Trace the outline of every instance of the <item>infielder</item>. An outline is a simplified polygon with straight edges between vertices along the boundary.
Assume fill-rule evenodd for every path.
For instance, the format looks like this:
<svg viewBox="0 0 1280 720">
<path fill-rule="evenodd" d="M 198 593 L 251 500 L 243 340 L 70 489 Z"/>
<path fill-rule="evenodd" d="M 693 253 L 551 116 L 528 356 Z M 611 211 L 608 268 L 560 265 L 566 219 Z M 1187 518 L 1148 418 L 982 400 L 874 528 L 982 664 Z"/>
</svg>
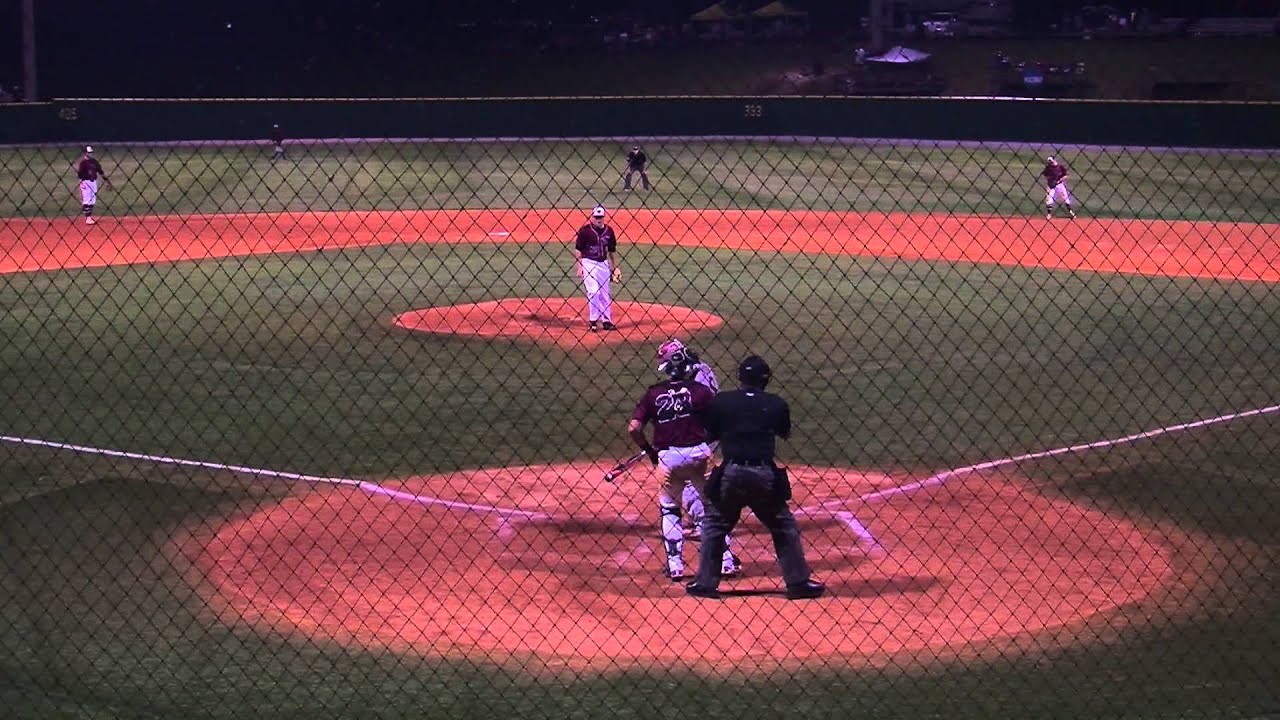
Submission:
<svg viewBox="0 0 1280 720">
<path fill-rule="evenodd" d="M 613 229 L 605 223 L 606 210 L 598 204 L 592 211 L 589 222 L 580 228 L 576 237 L 574 252 L 578 275 L 582 279 L 588 302 L 590 332 L 597 332 L 597 322 L 606 331 L 614 331 L 616 327 L 612 320 L 610 282 L 620 282 L 622 278 L 616 259 L 617 237 Z"/>
<path fill-rule="evenodd" d="M 1072 198 L 1067 187 L 1066 180 L 1069 174 L 1067 166 L 1052 156 L 1046 158 L 1046 165 L 1041 174 L 1046 181 L 1047 189 L 1045 202 L 1046 210 L 1046 219 L 1052 220 L 1055 203 L 1060 202 L 1067 210 L 1071 218 L 1075 219 L 1076 215 L 1072 207 Z"/>
<path fill-rule="evenodd" d="M 666 556 L 666 576 L 674 581 L 682 579 L 685 574 L 683 555 L 684 536 L 681 526 L 680 496 L 686 483 L 702 483 L 713 451 L 706 442 L 706 432 L 700 417 L 716 395 L 708 387 L 693 380 L 691 363 L 686 362 L 668 363 L 659 366 L 669 378 L 647 388 L 637 405 L 628 426 L 628 433 L 637 446 L 648 455 L 651 462 L 659 468 L 664 480 L 659 492 L 660 525 Z M 646 437 L 644 427 L 653 423 L 654 436 L 652 445 Z M 736 573 L 736 567 L 731 565 L 727 569 Z M 731 557 L 726 548 L 724 557 Z"/>
<path fill-rule="evenodd" d="M 111 183 L 99 162 L 93 156 L 93 146 L 86 146 L 80 160 L 75 164 L 82 204 L 82 211 L 87 225 L 94 225 L 96 221 L 93 216 L 97 197 L 99 176 L 109 188 Z"/>
</svg>

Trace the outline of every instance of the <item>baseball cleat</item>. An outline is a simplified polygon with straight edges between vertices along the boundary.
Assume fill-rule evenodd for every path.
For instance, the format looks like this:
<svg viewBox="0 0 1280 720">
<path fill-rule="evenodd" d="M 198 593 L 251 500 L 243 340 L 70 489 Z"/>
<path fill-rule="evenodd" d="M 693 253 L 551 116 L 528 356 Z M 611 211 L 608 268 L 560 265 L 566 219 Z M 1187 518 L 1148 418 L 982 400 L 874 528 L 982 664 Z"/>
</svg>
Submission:
<svg viewBox="0 0 1280 720">
<path fill-rule="evenodd" d="M 616 330 L 616 326 L 611 321 L 605 321 L 602 326 L 604 331 L 612 331 Z"/>
<path fill-rule="evenodd" d="M 92 217 L 86 217 L 85 222 L 86 225 L 92 225 L 96 224 L 96 220 Z"/>
<path fill-rule="evenodd" d="M 590 321 L 589 324 L 589 331 L 592 332 L 597 332 L 597 325 L 596 321 Z"/>
<path fill-rule="evenodd" d="M 674 582 L 678 582 L 684 578 L 685 574 L 683 567 L 669 567 L 666 574 L 669 579 Z"/>
</svg>

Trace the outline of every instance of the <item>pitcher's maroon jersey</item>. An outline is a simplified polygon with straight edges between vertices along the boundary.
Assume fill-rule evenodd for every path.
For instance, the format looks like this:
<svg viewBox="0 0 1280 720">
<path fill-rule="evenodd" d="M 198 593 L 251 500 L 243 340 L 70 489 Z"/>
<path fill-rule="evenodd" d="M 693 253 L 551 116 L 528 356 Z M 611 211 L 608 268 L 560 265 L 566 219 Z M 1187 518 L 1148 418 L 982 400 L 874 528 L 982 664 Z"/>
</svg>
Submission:
<svg viewBox="0 0 1280 720">
<path fill-rule="evenodd" d="M 616 235 L 611 227 L 606 225 L 598 229 L 593 225 L 589 223 L 579 229 L 575 242 L 575 246 L 585 259 L 601 262 L 608 260 L 608 255 L 617 251 L 617 240 Z"/>
<path fill-rule="evenodd" d="M 714 397 L 714 393 L 704 385 L 691 380 L 666 381 L 650 386 L 635 409 L 633 419 L 643 424 L 651 422 L 654 426 L 653 446 L 659 450 L 675 447 L 689 447 L 698 445 L 706 441 L 706 434 L 701 415 Z"/>
</svg>

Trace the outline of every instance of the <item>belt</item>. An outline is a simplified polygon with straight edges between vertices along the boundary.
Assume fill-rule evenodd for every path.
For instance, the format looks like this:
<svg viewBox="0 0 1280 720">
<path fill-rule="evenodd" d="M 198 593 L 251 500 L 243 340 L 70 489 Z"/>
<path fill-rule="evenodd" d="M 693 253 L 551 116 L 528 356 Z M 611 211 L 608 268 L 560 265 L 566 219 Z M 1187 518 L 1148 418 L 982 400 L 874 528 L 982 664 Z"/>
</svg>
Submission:
<svg viewBox="0 0 1280 720">
<path fill-rule="evenodd" d="M 773 467 L 774 464 L 772 460 L 725 460 L 725 465 L 734 465 L 748 467 Z"/>
</svg>

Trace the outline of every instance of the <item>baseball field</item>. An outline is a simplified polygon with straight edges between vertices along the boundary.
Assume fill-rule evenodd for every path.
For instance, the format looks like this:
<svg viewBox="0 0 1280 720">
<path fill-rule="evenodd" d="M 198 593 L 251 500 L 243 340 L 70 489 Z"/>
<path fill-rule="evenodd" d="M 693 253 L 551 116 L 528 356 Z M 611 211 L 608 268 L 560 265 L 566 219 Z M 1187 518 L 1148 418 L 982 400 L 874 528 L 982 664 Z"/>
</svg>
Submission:
<svg viewBox="0 0 1280 720">
<path fill-rule="evenodd" d="M 1280 718 L 1280 606 L 1276 578 L 1280 451 L 1280 292 L 1280 158 L 1276 154 L 941 144 L 647 141 L 653 190 L 621 193 L 623 142 L 297 143 L 282 162 L 260 145 L 98 147 L 112 187 L 102 189 L 94 227 L 80 221 L 69 148 L 0 148 L 0 598 L 0 702 L 8 717 L 756 717 Z M 748 519 L 737 538 L 745 569 L 721 602 L 695 600 L 663 577 L 653 470 L 643 463 L 609 484 L 602 474 L 631 452 L 625 424 L 644 387 L 656 381 L 655 348 L 678 334 L 729 382 L 740 357 L 759 352 L 775 367 L 771 388 L 791 401 L 796 435 L 782 447 L 809 556 L 830 596 L 804 603 L 783 599 L 767 532 Z M 618 333 L 589 335 L 568 242 L 597 202 L 619 234 L 623 282 L 614 285 Z M 1049 152 L 1068 162 L 1079 219 L 1045 220 L 1039 172 Z"/>
</svg>

